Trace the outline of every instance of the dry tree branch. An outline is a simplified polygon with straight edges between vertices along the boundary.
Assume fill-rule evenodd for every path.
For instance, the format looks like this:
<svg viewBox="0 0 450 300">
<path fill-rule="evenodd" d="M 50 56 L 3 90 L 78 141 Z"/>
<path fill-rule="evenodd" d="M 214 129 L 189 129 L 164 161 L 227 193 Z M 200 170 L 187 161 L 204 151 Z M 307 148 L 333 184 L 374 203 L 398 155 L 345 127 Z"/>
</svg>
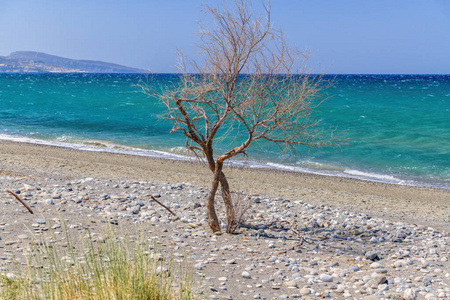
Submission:
<svg viewBox="0 0 450 300">
<path fill-rule="evenodd" d="M 179 217 L 171 210 L 166 206 L 159 201 L 155 199 L 156 198 L 152 195 L 150 195 L 150 198 L 163 207 L 168 211 L 174 216 L 177 218 Z"/>
<path fill-rule="evenodd" d="M 26 208 L 27 208 L 28 211 L 32 214 L 34 214 L 30 207 L 21 199 L 20 198 L 20 197 L 15 194 L 15 193 L 8 189 L 7 191 L 6 189 L 6 192 L 12 195 Z"/>
<path fill-rule="evenodd" d="M 307 242 L 304 236 L 301 235 L 294 227 L 289 221 L 283 220 L 277 220 L 273 221 L 265 226 L 269 227 L 274 224 L 277 223 L 286 223 L 290 226 L 290 230 L 291 230 L 296 234 L 300 241 L 293 247 L 290 249 L 292 250 L 296 249 L 294 248 L 300 246 L 305 242 Z"/>
<path fill-rule="evenodd" d="M 283 220 L 276 220 L 274 221 L 273 221 L 267 225 L 265 226 L 269 227 L 274 224 L 277 223 L 286 223 L 292 228 L 290 228 L 293 232 L 297 234 L 297 236 L 300 236 L 300 234 L 289 221 Z"/>
</svg>

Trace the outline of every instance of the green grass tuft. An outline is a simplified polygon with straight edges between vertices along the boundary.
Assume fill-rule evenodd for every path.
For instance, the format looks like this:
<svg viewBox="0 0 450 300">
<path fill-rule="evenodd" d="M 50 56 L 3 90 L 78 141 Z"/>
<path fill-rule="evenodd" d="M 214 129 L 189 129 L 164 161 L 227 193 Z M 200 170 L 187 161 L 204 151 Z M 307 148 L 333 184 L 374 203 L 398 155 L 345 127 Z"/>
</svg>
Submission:
<svg viewBox="0 0 450 300">
<path fill-rule="evenodd" d="M 129 233 L 118 234 L 118 230 L 109 226 L 102 239 L 95 237 L 87 230 L 82 234 L 71 236 L 69 230 L 65 228 L 65 237 L 57 239 L 53 234 L 50 240 L 34 241 L 28 250 L 26 267 L 18 267 L 16 272 L 0 274 L 0 299 L 7 299 L 111 299 L 153 299 L 157 300 L 192 299 L 193 295 L 189 278 L 189 269 L 185 263 L 175 263 L 170 257 L 166 258 L 157 251 L 156 244 L 146 237 L 144 228 L 135 229 L 135 235 L 130 237 Z"/>
</svg>

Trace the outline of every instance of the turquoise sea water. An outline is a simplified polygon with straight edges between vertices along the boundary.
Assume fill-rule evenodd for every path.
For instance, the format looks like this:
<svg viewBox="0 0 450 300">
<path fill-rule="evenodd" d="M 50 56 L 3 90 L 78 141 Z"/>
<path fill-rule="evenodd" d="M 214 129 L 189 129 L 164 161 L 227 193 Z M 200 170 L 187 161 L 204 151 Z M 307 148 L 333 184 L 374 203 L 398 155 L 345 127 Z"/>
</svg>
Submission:
<svg viewBox="0 0 450 300">
<path fill-rule="evenodd" d="M 320 152 L 302 149 L 295 155 L 280 152 L 276 146 L 251 149 L 245 163 L 251 167 L 255 166 L 351 177 L 402 184 L 423 185 L 450 188 L 450 76 L 350 75 L 339 75 L 335 78 L 336 84 L 328 91 L 333 97 L 322 105 L 316 115 L 325 127 L 337 127 L 339 131 L 347 131 L 348 144 L 338 149 L 324 149 Z M 134 85 L 141 79 L 140 75 L 60 74 L 0 74 L 0 140 L 10 140 L 49 144 L 95 151 L 110 151 L 152 156 L 161 156 L 183 159 L 187 152 L 183 147 L 185 140 L 181 134 L 169 134 L 172 125 L 160 117 L 164 115 L 164 106 L 140 93 Z M 154 81 L 163 84 L 177 80 L 176 75 L 155 75 Z M 226 140 L 220 147 L 226 147 Z M 242 160 L 234 164 L 243 164 Z"/>
</svg>

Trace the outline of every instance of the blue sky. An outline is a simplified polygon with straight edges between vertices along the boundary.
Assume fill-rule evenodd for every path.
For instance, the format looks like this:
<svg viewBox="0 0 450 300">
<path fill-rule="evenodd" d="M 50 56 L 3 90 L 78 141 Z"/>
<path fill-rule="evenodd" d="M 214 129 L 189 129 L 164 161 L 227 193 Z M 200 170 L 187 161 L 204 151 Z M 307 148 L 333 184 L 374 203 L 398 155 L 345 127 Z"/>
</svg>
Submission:
<svg viewBox="0 0 450 300">
<path fill-rule="evenodd" d="M 0 0 L 0 55 L 5 56 L 14 51 L 23 50 L 39 51 L 70 58 L 100 60 L 146 69 L 155 72 L 175 72 L 176 50 L 180 49 L 189 56 L 196 55 L 197 31 L 197 21 L 206 18 L 199 10 L 202 3 L 214 5 L 215 0 L 13 0 Z M 357 74 L 450 74 L 450 0 L 308 0 L 272 0 L 272 20 L 275 27 L 282 29 L 290 43 L 301 49 L 308 49 L 312 54 L 311 65 L 317 72 Z"/>
</svg>

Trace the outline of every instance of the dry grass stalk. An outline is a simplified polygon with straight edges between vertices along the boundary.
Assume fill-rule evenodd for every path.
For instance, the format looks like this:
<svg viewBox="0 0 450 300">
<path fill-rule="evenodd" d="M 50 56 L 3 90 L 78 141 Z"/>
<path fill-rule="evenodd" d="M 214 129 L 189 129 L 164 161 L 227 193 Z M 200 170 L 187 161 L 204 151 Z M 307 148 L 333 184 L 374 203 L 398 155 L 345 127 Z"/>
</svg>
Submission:
<svg viewBox="0 0 450 300">
<path fill-rule="evenodd" d="M 238 229 L 239 225 L 245 223 L 247 215 L 248 210 L 251 208 L 251 202 L 245 203 L 245 198 L 243 194 L 241 193 L 237 193 L 236 192 L 237 196 L 233 197 L 233 204 L 235 215 L 235 219 L 233 223 L 233 227 L 229 228 L 227 228 L 227 232 L 229 233 L 233 233 Z"/>
<path fill-rule="evenodd" d="M 107 224 L 101 235 L 107 237 L 103 242 L 99 242 L 90 231 L 70 231 L 63 222 L 63 232 L 65 244 L 51 242 L 57 240 L 54 229 L 48 230 L 52 241 L 42 236 L 35 236 L 26 254 L 27 265 L 18 264 L 13 273 L 9 270 L 15 277 L 7 276 L 4 271 L 0 276 L 0 299 L 72 299 L 76 300 L 133 299 L 183 300 L 195 299 L 190 278 L 191 274 L 188 262 L 178 264 L 174 262 L 171 256 L 164 253 L 148 237 L 148 228 L 141 224 L 133 228 L 114 228 Z M 136 235 L 127 238 L 130 229 Z"/>
</svg>

